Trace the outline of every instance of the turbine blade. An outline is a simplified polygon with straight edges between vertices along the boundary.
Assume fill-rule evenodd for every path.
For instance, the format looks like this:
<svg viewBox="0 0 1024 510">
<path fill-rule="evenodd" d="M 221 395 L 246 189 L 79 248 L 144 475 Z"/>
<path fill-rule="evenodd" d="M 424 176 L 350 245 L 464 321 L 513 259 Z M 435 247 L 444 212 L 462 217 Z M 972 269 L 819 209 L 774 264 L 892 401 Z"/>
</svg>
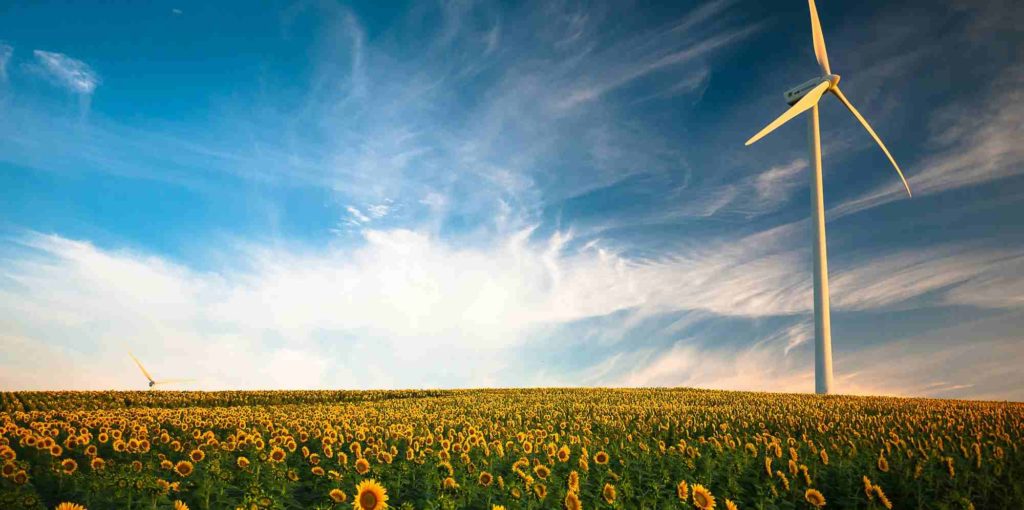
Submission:
<svg viewBox="0 0 1024 510">
<path fill-rule="evenodd" d="M 830 68 L 827 55 L 825 43 L 818 16 L 814 0 L 809 0 L 809 6 L 811 21 L 813 44 L 815 55 L 823 74 L 827 75 L 831 74 Z"/>
<path fill-rule="evenodd" d="M 901 170 L 893 157 L 888 150 L 885 145 L 866 120 L 845 96 L 837 85 L 831 89 L 836 96 L 850 111 L 854 115 L 867 131 L 885 154 L 897 172 L 909 196 L 913 196 L 912 195 L 909 185 Z"/>
<path fill-rule="evenodd" d="M 150 374 L 146 370 L 138 359 L 129 351 L 129 355 L 135 362 L 145 376 L 150 382 L 154 382 L 154 381 Z"/>
<path fill-rule="evenodd" d="M 824 81 L 805 95 L 789 109 L 748 140 L 745 145 L 749 146 L 791 119 L 814 106 L 829 87 L 831 82 Z"/>
<path fill-rule="evenodd" d="M 196 379 L 170 379 L 166 380 L 156 381 L 155 380 L 154 385 L 161 385 L 168 384 L 183 383 L 196 382 Z"/>
</svg>

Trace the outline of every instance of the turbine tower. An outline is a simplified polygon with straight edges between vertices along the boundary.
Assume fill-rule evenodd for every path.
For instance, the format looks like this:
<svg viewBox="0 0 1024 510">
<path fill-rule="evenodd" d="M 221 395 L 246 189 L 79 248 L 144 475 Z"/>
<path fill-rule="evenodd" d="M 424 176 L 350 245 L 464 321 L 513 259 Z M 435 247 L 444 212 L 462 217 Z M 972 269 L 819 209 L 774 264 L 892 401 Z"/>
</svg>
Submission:
<svg viewBox="0 0 1024 510">
<path fill-rule="evenodd" d="M 814 263 L 813 274 L 814 282 L 815 334 L 815 389 L 818 394 L 831 394 L 833 387 L 829 293 L 822 174 L 818 102 L 825 93 L 832 93 L 853 115 L 862 125 L 882 150 L 895 168 L 909 196 L 911 192 L 903 173 L 882 141 L 869 124 L 842 92 L 838 86 L 840 75 L 832 74 L 814 0 L 808 0 L 809 6 L 814 52 L 822 74 L 786 92 L 785 96 L 789 109 L 746 142 L 749 146 L 791 119 L 808 110 L 808 139 L 812 174 L 811 189 L 811 202 L 813 218 L 814 243 L 813 247 Z"/>
</svg>

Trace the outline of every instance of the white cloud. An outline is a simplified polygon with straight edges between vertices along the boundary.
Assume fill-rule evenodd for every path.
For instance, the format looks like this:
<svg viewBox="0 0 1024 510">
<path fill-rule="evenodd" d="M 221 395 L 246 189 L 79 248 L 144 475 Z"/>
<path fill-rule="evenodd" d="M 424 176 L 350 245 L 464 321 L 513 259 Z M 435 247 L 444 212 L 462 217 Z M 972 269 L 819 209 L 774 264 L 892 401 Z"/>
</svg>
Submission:
<svg viewBox="0 0 1024 510">
<path fill-rule="evenodd" d="M 49 76 L 57 83 L 75 93 L 85 95 L 91 95 L 100 83 L 99 77 L 89 65 L 81 61 L 60 53 L 35 50 L 34 55 L 38 62 Z"/>
<path fill-rule="evenodd" d="M 379 219 L 387 216 L 390 211 L 392 207 L 392 203 L 389 201 L 385 201 L 384 203 L 376 204 L 371 205 L 367 207 L 367 211 L 369 215 L 375 219 Z"/>
<path fill-rule="evenodd" d="M 272 381 L 285 385 L 374 385 L 379 387 L 481 384 L 506 366 L 507 355 L 546 328 L 631 309 L 618 335 L 658 313 L 685 311 L 751 317 L 804 314 L 810 309 L 810 281 L 802 251 L 790 247 L 802 224 L 798 223 L 733 241 L 716 243 L 663 260 L 631 260 L 592 243 L 581 249 L 573 248 L 571 233 L 556 233 L 542 242 L 530 242 L 530 229 L 488 245 L 458 245 L 423 232 L 407 230 L 365 230 L 362 247 L 310 251 L 242 244 L 232 268 L 204 273 L 149 254 L 107 250 L 57 236 L 28 235 L 16 250 L 7 250 L 0 288 L 0 318 L 7 326 L 8 341 L 37 343 L 66 357 L 69 352 L 99 356 L 104 371 L 123 361 L 120 352 L 129 347 L 156 363 L 150 368 L 164 377 L 201 377 L 208 388 L 267 385 Z M 915 254 L 893 254 L 836 274 L 832 294 L 837 309 L 876 309 L 952 288 L 934 301 L 1001 306 L 1021 296 L 1012 285 L 995 285 L 992 278 L 1020 265 L 1021 255 L 960 247 Z M 624 381 L 630 384 L 660 383 L 665 375 L 704 355 L 700 348 L 683 343 L 658 369 Z M 785 357 L 810 339 L 807 324 L 800 323 L 764 341 Z M 704 376 L 735 388 L 743 381 L 727 374 L 748 369 L 735 365 L 701 365 Z M 390 368 L 353 380 L 345 371 L 360 371 L 366 359 Z M 422 361 L 439 356 L 449 361 L 437 365 Z M 118 381 L 127 386 L 134 377 L 130 371 Z M 736 363 L 760 363 L 756 356 Z"/>
<path fill-rule="evenodd" d="M 384 387 L 399 385 L 472 385 L 504 364 L 499 352 L 524 340 L 531 327 L 610 312 L 638 302 L 624 301 L 615 261 L 566 252 L 559 236 L 542 246 L 531 246 L 522 235 L 487 249 L 457 248 L 412 230 L 368 231 L 362 249 L 306 253 L 247 247 L 248 256 L 236 270 L 204 274 L 159 258 L 136 253 L 105 251 L 94 246 L 54 236 L 31 235 L 6 267 L 0 294 L 5 322 L 14 337 L 54 350 L 87 353 L 98 365 L 78 367 L 84 371 L 116 370 L 120 386 L 133 385 L 135 373 L 123 367 L 122 350 L 133 348 L 157 377 L 200 377 L 204 388 L 341 384 Z M 382 368 L 365 377 L 347 376 L 368 369 L 368 359 Z M 110 384 L 111 378 L 98 378 L 97 383 Z M 443 356 L 445 363 L 425 362 Z"/>
<path fill-rule="evenodd" d="M 7 81 L 7 66 L 14 51 L 13 47 L 0 41 L 0 81 Z"/>
<path fill-rule="evenodd" d="M 357 223 L 366 223 L 372 220 L 357 208 L 352 206 L 347 206 L 346 209 L 352 216 Z"/>
</svg>

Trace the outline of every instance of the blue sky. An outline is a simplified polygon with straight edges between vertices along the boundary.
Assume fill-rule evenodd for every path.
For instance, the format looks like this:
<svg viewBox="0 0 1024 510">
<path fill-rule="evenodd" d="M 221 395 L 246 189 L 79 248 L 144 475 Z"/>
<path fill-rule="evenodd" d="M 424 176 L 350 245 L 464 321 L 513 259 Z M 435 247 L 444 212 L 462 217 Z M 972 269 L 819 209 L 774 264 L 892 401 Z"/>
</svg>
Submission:
<svg viewBox="0 0 1024 510">
<path fill-rule="evenodd" d="M 796 120 L 750 148 L 742 142 L 786 108 L 781 92 L 816 75 L 806 3 L 734 1 L 649 3 L 281 2 L 254 9 L 250 3 L 148 2 L 142 4 L 15 2 L 0 13 L 0 389 L 139 388 L 142 381 L 124 351 L 133 350 L 158 378 L 195 377 L 197 388 L 369 388 L 589 385 L 618 386 L 676 385 L 778 391 L 813 391 L 810 206 L 804 121 Z M 836 379 L 839 392 L 1024 400 L 1024 233 L 1021 212 L 1024 201 L 1024 14 L 1012 1 L 962 2 L 821 2 L 819 9 L 834 72 L 843 75 L 843 90 L 873 124 L 906 172 L 915 197 L 908 200 L 884 156 L 836 100 L 824 98 L 822 116 Z"/>
</svg>

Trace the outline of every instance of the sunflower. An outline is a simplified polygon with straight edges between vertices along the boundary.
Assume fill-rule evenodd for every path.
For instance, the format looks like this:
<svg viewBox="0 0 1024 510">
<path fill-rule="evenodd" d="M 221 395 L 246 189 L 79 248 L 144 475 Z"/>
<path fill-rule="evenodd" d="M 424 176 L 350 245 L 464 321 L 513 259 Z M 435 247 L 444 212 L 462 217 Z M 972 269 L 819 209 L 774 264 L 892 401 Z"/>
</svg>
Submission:
<svg viewBox="0 0 1024 510">
<path fill-rule="evenodd" d="M 579 474 L 575 471 L 571 471 L 568 476 L 568 487 L 569 491 L 579 493 L 580 489 L 579 480 Z"/>
<path fill-rule="evenodd" d="M 872 485 L 872 490 L 875 496 L 879 501 L 881 505 L 888 509 L 892 510 L 892 504 L 880 486 L 876 485 Z"/>
<path fill-rule="evenodd" d="M 738 510 L 738 506 L 732 501 L 728 499 L 725 500 L 726 510 Z"/>
<path fill-rule="evenodd" d="M 182 460 L 177 463 L 174 467 L 175 472 L 180 476 L 184 477 L 188 477 L 193 471 L 194 467 L 192 463 L 188 461 Z"/>
<path fill-rule="evenodd" d="M 363 475 L 367 473 L 370 469 L 370 465 L 368 461 L 364 458 L 358 458 L 355 463 L 355 468 L 358 474 Z"/>
<path fill-rule="evenodd" d="M 757 448 L 751 443 L 746 443 L 744 447 L 747 452 L 753 457 L 757 457 Z"/>
<path fill-rule="evenodd" d="M 889 465 L 887 460 L 884 456 L 880 455 L 877 461 L 877 467 L 880 471 L 885 472 L 889 472 Z"/>
<path fill-rule="evenodd" d="M 332 501 L 336 503 L 343 503 L 347 499 L 347 495 L 340 489 L 334 487 L 328 494 Z"/>
<path fill-rule="evenodd" d="M 455 479 L 451 477 L 446 477 L 442 483 L 442 487 L 446 490 L 456 490 L 459 486 Z"/>
<path fill-rule="evenodd" d="M 578 496 L 574 492 L 570 492 L 566 495 L 564 503 L 567 510 L 581 510 L 582 506 L 581 502 Z"/>
<path fill-rule="evenodd" d="M 603 487 L 602 492 L 602 496 L 607 503 L 611 504 L 615 501 L 616 497 L 616 490 L 614 486 L 607 482 Z"/>
<path fill-rule="evenodd" d="M 502 505 L 492 505 L 492 509 L 490 510 L 506 510 L 504 506 Z"/>
<path fill-rule="evenodd" d="M 28 481 L 28 476 L 27 472 L 23 470 L 18 470 L 13 476 L 13 482 L 17 485 L 25 485 Z"/>
<path fill-rule="evenodd" d="M 482 471 L 479 476 L 478 483 L 482 486 L 486 487 L 490 486 L 493 481 L 493 476 L 486 471 Z"/>
<path fill-rule="evenodd" d="M 286 454 L 284 450 L 276 446 L 271 449 L 269 460 L 273 463 L 279 463 L 285 460 Z"/>
<path fill-rule="evenodd" d="M 73 474 L 77 469 L 78 466 L 76 460 L 68 458 L 63 460 L 60 465 L 64 474 L 69 475 Z"/>
<path fill-rule="evenodd" d="M 49 452 L 52 457 L 59 457 L 62 455 L 63 451 L 62 447 L 59 445 L 53 444 L 55 445 L 50 446 L 49 448 Z"/>
<path fill-rule="evenodd" d="M 321 466 L 313 466 L 311 469 L 311 473 L 317 476 L 323 476 L 327 473 L 326 472 Z"/>
<path fill-rule="evenodd" d="M 138 460 L 134 460 L 131 464 L 131 466 L 132 470 L 138 473 L 142 471 L 143 469 L 143 464 L 142 462 Z"/>
<path fill-rule="evenodd" d="M 677 488 L 677 495 L 680 500 L 685 502 L 689 496 L 689 487 L 686 481 L 684 479 L 678 483 Z"/>
<path fill-rule="evenodd" d="M 368 479 L 359 483 L 356 488 L 357 495 L 353 503 L 354 510 L 383 510 L 388 508 L 387 502 L 388 498 L 385 488 L 379 484 L 376 480 Z"/>
<path fill-rule="evenodd" d="M 190 457 L 192 461 L 196 463 L 200 462 L 205 459 L 205 454 L 202 450 L 197 448 L 190 452 Z"/>
<path fill-rule="evenodd" d="M 593 457 L 595 464 L 602 465 L 606 465 L 609 461 L 609 456 L 606 452 L 602 451 L 598 451 Z"/>
<path fill-rule="evenodd" d="M 88 510 L 84 506 L 76 503 L 66 502 L 62 502 L 55 507 L 55 510 Z"/>
<path fill-rule="evenodd" d="M 250 464 L 250 462 L 247 458 L 243 456 L 239 456 L 236 461 L 237 466 L 242 469 L 246 469 Z"/>
<path fill-rule="evenodd" d="M 776 475 L 782 483 L 784 490 L 789 491 L 790 489 L 790 483 L 788 478 L 781 470 L 777 470 Z"/>
<path fill-rule="evenodd" d="M 805 500 L 813 506 L 819 508 L 825 506 L 826 502 L 825 498 L 822 493 L 814 489 L 807 489 L 804 494 Z"/>
<path fill-rule="evenodd" d="M 716 504 L 715 498 L 710 491 L 700 484 L 694 484 L 692 487 L 692 497 L 694 505 L 702 510 L 707 510 L 714 509 Z"/>
<path fill-rule="evenodd" d="M 560 462 L 568 462 L 570 455 L 570 450 L 568 446 L 563 445 L 557 452 L 556 456 Z"/>
<path fill-rule="evenodd" d="M 12 476 L 16 472 L 17 468 L 15 464 L 8 462 L 3 465 L 0 469 L 0 474 L 1 472 L 3 477 L 8 478 Z"/>
<path fill-rule="evenodd" d="M 542 484 L 538 483 L 533 486 L 533 490 L 538 499 L 545 499 L 547 492 L 546 486 Z"/>
<path fill-rule="evenodd" d="M 90 462 L 90 468 L 95 471 L 102 470 L 105 466 L 105 460 L 99 457 L 94 457 Z"/>
<path fill-rule="evenodd" d="M 550 469 L 545 466 L 541 464 L 534 467 L 534 473 L 542 480 L 546 480 L 550 473 Z"/>
<path fill-rule="evenodd" d="M 180 500 L 175 500 L 173 507 L 174 510 L 189 510 L 189 508 L 187 504 Z"/>
</svg>

